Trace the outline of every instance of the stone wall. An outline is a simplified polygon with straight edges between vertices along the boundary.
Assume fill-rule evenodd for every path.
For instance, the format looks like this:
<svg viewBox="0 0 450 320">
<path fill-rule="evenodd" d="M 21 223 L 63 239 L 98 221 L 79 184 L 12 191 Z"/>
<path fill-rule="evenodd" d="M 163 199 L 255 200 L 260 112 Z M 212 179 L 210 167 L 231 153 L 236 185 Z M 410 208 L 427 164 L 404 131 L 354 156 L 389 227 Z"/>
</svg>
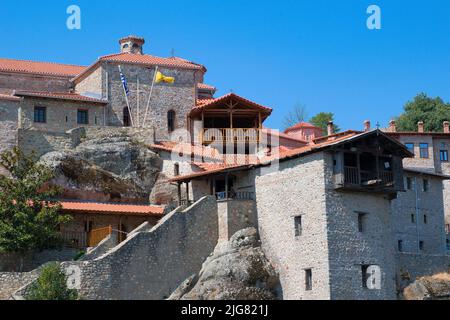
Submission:
<svg viewBox="0 0 450 320">
<path fill-rule="evenodd" d="M 256 178 L 256 198 L 259 230 L 264 252 L 279 274 L 283 292 L 283 298 L 287 300 L 306 299 L 330 299 L 329 255 L 328 250 L 325 184 L 324 167 L 324 156 L 321 152 L 315 154 L 280 163 L 279 171 L 263 175 L 259 173 Z M 312 269 L 313 290 L 309 291 L 305 289 L 305 281 L 306 269 Z M 301 235 L 296 236 L 295 229 L 295 218 L 301 216 L 302 222 Z"/>
<path fill-rule="evenodd" d="M 410 136 L 406 135 L 402 135 L 399 139 L 401 143 L 405 144 L 408 143 L 414 143 L 414 150 L 415 158 L 408 158 L 404 159 L 404 168 L 415 168 L 423 170 L 427 170 L 433 172 L 434 172 L 435 156 L 433 146 L 433 139 L 431 135 L 412 135 Z M 420 158 L 420 143 L 428 143 L 429 150 L 429 158 Z"/>
<path fill-rule="evenodd" d="M 399 240 L 401 240 L 404 253 L 405 252 L 417 253 L 419 249 L 419 241 L 423 241 L 424 247 L 422 251 L 423 254 L 445 254 L 445 246 L 444 211 L 444 205 L 442 183 L 442 179 L 432 176 L 427 176 L 406 172 L 405 179 L 410 178 L 414 187 L 407 191 L 406 180 L 405 185 L 406 192 L 399 192 L 397 199 L 392 201 L 393 221 L 396 234 L 395 244 L 397 245 Z M 423 178 L 429 181 L 429 189 L 425 193 L 423 190 Z M 417 197 L 416 190 L 413 184 L 417 184 Z"/>
<path fill-rule="evenodd" d="M 71 87 L 70 77 L 61 77 L 29 74 L 9 73 L 2 72 L 0 75 L 0 88 L 17 90 L 38 91 L 68 92 Z"/>
<path fill-rule="evenodd" d="M 0 100 L 0 153 L 6 150 L 12 149 L 17 143 L 18 112 L 19 104 L 18 102 L 12 101 Z M 1 174 L 1 168 L 0 171 Z"/>
<path fill-rule="evenodd" d="M 199 272 L 204 261 L 213 251 L 218 241 L 217 212 L 217 205 L 214 198 L 210 197 L 202 199 L 191 207 L 181 212 L 175 211 L 168 215 L 155 227 L 149 232 L 142 232 L 134 233 L 124 242 L 96 260 L 64 263 L 64 267 L 75 265 L 81 267 L 81 296 L 86 299 L 135 299 L 139 300 L 148 299 L 165 299 L 188 277 Z"/>
<path fill-rule="evenodd" d="M 252 200 L 223 200 L 218 202 L 219 234 L 219 241 L 228 241 L 237 231 L 251 227 L 258 227 L 256 207 L 256 202 Z"/>
<path fill-rule="evenodd" d="M 40 270 L 37 269 L 30 272 L 22 273 L 18 273 L 0 272 L 0 300 L 10 300 L 12 295 L 18 290 L 23 287 L 35 281 L 39 276 Z"/>
</svg>

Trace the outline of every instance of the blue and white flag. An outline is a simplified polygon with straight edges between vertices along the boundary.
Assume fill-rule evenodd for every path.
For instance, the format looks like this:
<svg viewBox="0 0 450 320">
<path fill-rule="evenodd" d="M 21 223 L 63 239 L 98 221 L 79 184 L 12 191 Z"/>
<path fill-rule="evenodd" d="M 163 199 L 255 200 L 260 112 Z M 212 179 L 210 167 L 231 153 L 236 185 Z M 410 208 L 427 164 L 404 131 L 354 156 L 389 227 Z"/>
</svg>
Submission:
<svg viewBox="0 0 450 320">
<path fill-rule="evenodd" d="M 119 68 L 121 81 L 123 85 L 124 90 L 127 96 L 129 96 L 129 91 L 127 81 L 123 73 L 122 72 L 120 66 Z"/>
</svg>

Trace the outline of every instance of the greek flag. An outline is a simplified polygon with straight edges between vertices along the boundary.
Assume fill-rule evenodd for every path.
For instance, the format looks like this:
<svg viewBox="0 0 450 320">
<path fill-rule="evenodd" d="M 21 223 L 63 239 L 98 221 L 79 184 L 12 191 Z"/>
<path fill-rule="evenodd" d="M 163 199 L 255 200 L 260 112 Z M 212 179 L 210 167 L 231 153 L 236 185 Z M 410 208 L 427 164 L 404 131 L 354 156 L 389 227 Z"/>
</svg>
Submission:
<svg viewBox="0 0 450 320">
<path fill-rule="evenodd" d="M 121 82 L 122 82 L 124 90 L 127 96 L 129 96 L 129 91 L 127 81 L 120 68 L 119 66 L 120 74 Z"/>
</svg>

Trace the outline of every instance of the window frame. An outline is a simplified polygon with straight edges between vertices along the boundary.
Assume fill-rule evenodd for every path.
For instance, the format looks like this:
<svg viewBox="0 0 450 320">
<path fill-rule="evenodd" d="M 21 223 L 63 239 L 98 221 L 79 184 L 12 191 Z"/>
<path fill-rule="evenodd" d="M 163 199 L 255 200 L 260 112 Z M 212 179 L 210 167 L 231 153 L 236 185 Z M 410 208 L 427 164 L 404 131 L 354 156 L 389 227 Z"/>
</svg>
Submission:
<svg viewBox="0 0 450 320">
<path fill-rule="evenodd" d="M 303 215 L 297 215 L 299 216 L 294 216 L 294 234 L 295 238 L 298 238 L 302 236 L 303 234 Z"/>
<path fill-rule="evenodd" d="M 33 117 L 34 123 L 47 123 L 47 107 L 39 106 L 34 106 L 34 119 Z M 39 120 L 41 119 L 36 116 L 40 114 L 37 112 L 43 112 L 43 121 L 41 121 Z"/>
<path fill-rule="evenodd" d="M 312 291 L 313 289 L 313 272 L 312 268 L 306 268 L 308 269 L 304 269 L 305 275 L 305 291 Z"/>
<path fill-rule="evenodd" d="M 449 154 L 448 150 L 440 150 L 440 161 L 443 162 L 449 162 Z"/>
<path fill-rule="evenodd" d="M 404 252 L 403 244 L 403 240 L 398 240 L 397 245 L 397 249 L 399 253 Z"/>
<path fill-rule="evenodd" d="M 430 157 L 429 148 L 429 144 L 427 143 L 420 143 L 419 146 L 419 154 L 421 159 L 429 159 Z M 424 154 L 425 150 L 426 151 L 426 155 L 425 156 L 425 152 Z M 423 146 L 427 145 L 426 146 L 426 147 Z"/>
<path fill-rule="evenodd" d="M 430 183 L 429 179 L 422 179 L 422 192 L 429 192 L 430 188 Z"/>
<path fill-rule="evenodd" d="M 368 213 L 362 212 L 355 212 L 357 213 L 358 231 L 360 233 L 364 233 L 366 228 L 365 227 L 366 223 L 365 222 L 366 216 L 367 218 Z"/>
<path fill-rule="evenodd" d="M 77 109 L 77 124 L 82 125 L 88 125 L 89 123 L 89 110 L 87 109 Z M 87 121 L 85 122 L 81 122 L 82 118 L 80 116 L 81 114 L 85 114 L 86 116 L 85 120 Z"/>
<path fill-rule="evenodd" d="M 408 142 L 404 144 L 407 149 L 412 153 L 415 154 L 415 144 L 410 142 Z M 409 146 L 412 146 L 412 148 L 407 147 Z"/>
<path fill-rule="evenodd" d="M 169 133 L 171 133 L 175 131 L 176 127 L 175 120 L 176 122 L 176 114 L 175 110 L 169 110 L 167 113 L 167 128 Z"/>
</svg>

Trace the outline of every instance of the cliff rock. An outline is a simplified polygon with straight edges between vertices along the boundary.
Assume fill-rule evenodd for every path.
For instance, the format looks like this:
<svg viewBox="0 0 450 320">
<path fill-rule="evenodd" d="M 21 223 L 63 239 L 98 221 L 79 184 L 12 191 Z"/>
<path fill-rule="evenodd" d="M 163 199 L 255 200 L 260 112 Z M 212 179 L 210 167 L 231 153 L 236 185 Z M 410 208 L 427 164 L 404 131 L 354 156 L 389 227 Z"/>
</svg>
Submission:
<svg viewBox="0 0 450 320">
<path fill-rule="evenodd" d="M 281 298 L 279 278 L 262 251 L 257 231 L 254 227 L 238 231 L 228 242 L 220 243 L 216 248 L 214 252 L 205 262 L 202 269 L 198 275 L 194 275 L 187 279 L 171 296 L 168 300 L 275 300 Z"/>
<path fill-rule="evenodd" d="M 450 273 L 442 273 L 433 276 L 420 278 L 410 285 L 403 291 L 403 295 L 404 299 L 409 300 L 450 300 Z"/>
</svg>

